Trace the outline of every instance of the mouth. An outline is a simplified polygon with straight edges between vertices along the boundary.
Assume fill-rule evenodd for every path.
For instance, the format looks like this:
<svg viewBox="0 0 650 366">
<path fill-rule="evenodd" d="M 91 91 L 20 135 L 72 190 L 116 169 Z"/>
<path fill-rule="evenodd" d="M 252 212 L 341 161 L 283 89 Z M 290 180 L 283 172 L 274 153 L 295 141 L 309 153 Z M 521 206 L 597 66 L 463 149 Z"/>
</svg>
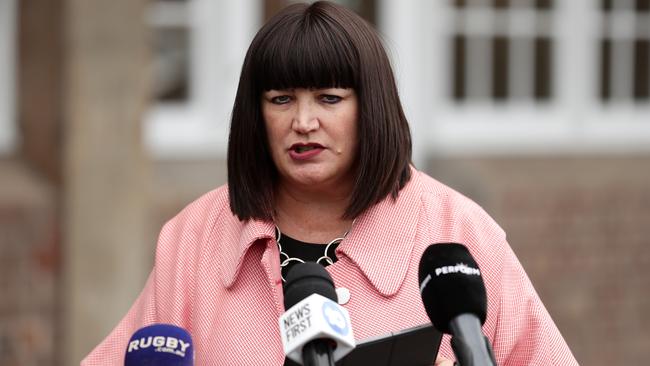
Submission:
<svg viewBox="0 0 650 366">
<path fill-rule="evenodd" d="M 317 149 L 321 149 L 324 147 L 318 144 L 295 144 L 291 146 L 290 150 L 291 150 L 299 154 Z"/>
<path fill-rule="evenodd" d="M 291 146 L 289 150 L 289 156 L 297 161 L 310 161 L 321 153 L 325 149 L 322 145 L 315 143 L 310 143 L 306 144 L 298 143 Z"/>
</svg>

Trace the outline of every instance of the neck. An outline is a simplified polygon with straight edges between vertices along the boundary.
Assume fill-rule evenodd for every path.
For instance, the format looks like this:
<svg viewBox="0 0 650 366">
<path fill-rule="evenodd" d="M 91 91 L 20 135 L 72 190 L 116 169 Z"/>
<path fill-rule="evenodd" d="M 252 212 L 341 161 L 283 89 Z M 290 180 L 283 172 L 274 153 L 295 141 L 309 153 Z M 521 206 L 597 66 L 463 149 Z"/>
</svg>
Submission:
<svg viewBox="0 0 650 366">
<path fill-rule="evenodd" d="M 349 203 L 349 195 L 328 195 L 321 192 L 313 192 L 297 189 L 289 189 L 283 186 L 279 186 L 276 192 L 275 203 L 276 209 L 275 222 L 282 232 L 298 240 L 313 243 L 325 243 L 336 237 L 341 236 L 350 229 L 352 220 L 342 218 Z"/>
</svg>

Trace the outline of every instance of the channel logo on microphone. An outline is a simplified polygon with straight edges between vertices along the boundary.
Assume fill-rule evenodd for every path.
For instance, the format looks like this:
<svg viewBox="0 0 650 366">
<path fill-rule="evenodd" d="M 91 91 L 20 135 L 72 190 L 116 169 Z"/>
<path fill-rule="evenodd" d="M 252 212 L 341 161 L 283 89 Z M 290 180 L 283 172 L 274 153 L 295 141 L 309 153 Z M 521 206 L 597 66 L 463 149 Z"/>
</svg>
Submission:
<svg viewBox="0 0 650 366">
<path fill-rule="evenodd" d="M 345 308 L 340 306 L 331 300 L 321 295 L 314 293 L 292 306 L 277 320 L 286 356 L 294 361 L 302 364 L 302 348 L 308 343 L 316 339 L 330 339 L 336 343 L 333 356 L 337 360 L 342 358 L 356 346 L 349 314 Z"/>
<path fill-rule="evenodd" d="M 480 276 L 480 269 L 469 266 L 462 262 L 452 266 L 444 266 L 435 268 L 435 275 L 438 276 L 448 274 L 452 274 L 459 273 L 467 275 L 473 275 Z"/>
<path fill-rule="evenodd" d="M 335 303 L 331 301 L 323 303 L 322 311 L 324 318 L 329 326 L 336 332 L 342 336 L 346 336 L 350 332 L 350 327 L 345 315 Z"/>
<path fill-rule="evenodd" d="M 140 329 L 133 334 L 127 345 L 124 366 L 159 365 L 192 366 L 194 363 L 194 351 L 190 334 L 184 329 L 171 324 L 154 324 Z"/>
<path fill-rule="evenodd" d="M 129 353 L 143 350 L 151 347 L 156 352 L 160 352 L 172 354 L 181 357 L 186 357 L 186 353 L 192 342 L 185 342 L 185 340 L 171 336 L 147 336 L 149 337 L 144 337 L 130 341 L 128 346 L 127 353 Z"/>
</svg>

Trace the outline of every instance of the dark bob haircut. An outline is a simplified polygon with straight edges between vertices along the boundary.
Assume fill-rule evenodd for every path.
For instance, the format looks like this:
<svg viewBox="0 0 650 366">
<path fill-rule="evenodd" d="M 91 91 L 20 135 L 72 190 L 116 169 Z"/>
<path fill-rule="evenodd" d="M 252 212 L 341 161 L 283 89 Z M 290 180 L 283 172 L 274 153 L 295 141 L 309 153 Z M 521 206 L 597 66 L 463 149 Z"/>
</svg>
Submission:
<svg viewBox="0 0 650 366">
<path fill-rule="evenodd" d="M 241 220 L 255 219 L 270 220 L 274 217 L 274 195 L 278 174 L 271 155 L 261 109 L 262 92 L 273 89 L 304 88 L 326 88 L 330 87 L 353 88 L 357 94 L 359 103 L 357 156 L 353 165 L 355 179 L 350 202 L 342 218 L 352 219 L 390 194 L 394 199 L 410 178 L 411 138 L 408 123 L 402 109 L 389 60 L 375 30 L 358 15 L 345 7 L 326 2 L 317 2 L 311 5 L 297 4 L 286 7 L 267 22 L 257 33 L 248 50 L 244 62 L 232 114 L 227 159 L 230 206 L 233 213 Z"/>
</svg>

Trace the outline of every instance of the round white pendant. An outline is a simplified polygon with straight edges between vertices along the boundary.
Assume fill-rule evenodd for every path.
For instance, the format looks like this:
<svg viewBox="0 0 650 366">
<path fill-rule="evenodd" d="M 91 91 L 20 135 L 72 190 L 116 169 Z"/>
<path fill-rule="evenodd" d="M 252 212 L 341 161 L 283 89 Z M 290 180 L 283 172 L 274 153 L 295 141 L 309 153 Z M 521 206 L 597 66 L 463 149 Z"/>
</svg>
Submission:
<svg viewBox="0 0 650 366">
<path fill-rule="evenodd" d="M 350 292 L 347 288 L 341 287 L 337 288 L 336 287 L 336 291 L 338 302 L 338 304 L 342 305 L 346 304 L 350 300 L 350 296 L 351 296 Z"/>
</svg>

